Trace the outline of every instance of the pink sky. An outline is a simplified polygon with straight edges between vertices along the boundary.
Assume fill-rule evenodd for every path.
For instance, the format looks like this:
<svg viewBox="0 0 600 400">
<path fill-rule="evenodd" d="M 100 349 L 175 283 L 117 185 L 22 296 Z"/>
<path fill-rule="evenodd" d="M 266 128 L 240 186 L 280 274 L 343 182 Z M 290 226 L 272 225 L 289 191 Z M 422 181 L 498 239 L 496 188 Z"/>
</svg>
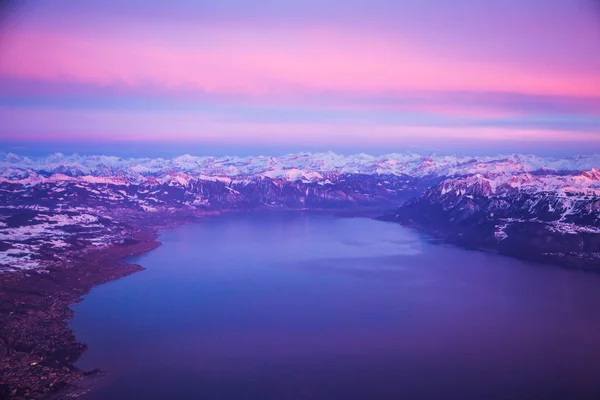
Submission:
<svg viewBox="0 0 600 400">
<path fill-rule="evenodd" d="M 364 1 L 352 0 L 341 10 L 314 2 L 248 2 L 243 0 L 182 2 L 179 9 L 161 1 L 125 4 L 92 0 L 85 4 L 65 0 L 44 1 L 17 9 L 5 16 L 0 44 L 0 138 L 7 140 L 103 140 L 208 141 L 226 144 L 236 141 L 291 143 L 300 147 L 318 142 L 332 147 L 348 139 L 357 148 L 372 141 L 399 147 L 418 135 L 422 142 L 459 139 L 510 141 L 576 141 L 591 146 L 600 145 L 600 19 L 589 0 L 522 1 L 512 0 L 481 2 L 459 0 L 450 11 L 442 0 L 424 5 L 377 0 L 368 7 Z"/>
</svg>

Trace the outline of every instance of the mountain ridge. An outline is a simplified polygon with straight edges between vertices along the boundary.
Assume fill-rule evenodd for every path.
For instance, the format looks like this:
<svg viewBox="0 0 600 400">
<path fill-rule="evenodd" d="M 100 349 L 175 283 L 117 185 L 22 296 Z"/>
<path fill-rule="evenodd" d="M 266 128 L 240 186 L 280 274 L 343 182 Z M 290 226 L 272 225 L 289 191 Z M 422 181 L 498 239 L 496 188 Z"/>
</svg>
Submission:
<svg viewBox="0 0 600 400">
<path fill-rule="evenodd" d="M 418 155 L 413 153 L 373 156 L 365 154 L 344 156 L 329 152 L 291 154 L 279 157 L 199 157 L 188 155 L 171 158 L 122 158 L 111 156 L 67 156 L 58 153 L 43 157 L 31 158 L 9 153 L 0 157 L 0 250 L 0 271 L 44 267 L 39 254 L 51 259 L 64 248 L 103 246 L 121 239 L 119 219 L 125 214 L 218 212 L 224 210 L 289 209 L 304 210 L 377 208 L 383 213 L 390 212 L 386 219 L 421 228 L 428 233 L 462 245 L 493 250 L 558 263 L 562 260 L 580 258 L 575 264 L 594 265 L 600 258 L 600 161 L 600 154 L 567 158 L 545 158 L 532 155 L 518 155 L 486 157 Z M 561 253 L 561 257 L 541 257 L 547 253 Z"/>
<path fill-rule="evenodd" d="M 408 175 L 413 177 L 452 176 L 468 175 L 478 173 L 488 176 L 492 174 L 513 174 L 527 172 L 562 174 L 568 172 L 589 170 L 600 166 L 600 155 L 591 155 L 566 158 L 546 158 L 533 155 L 507 155 L 478 157 L 464 156 L 439 156 L 431 155 L 423 156 L 412 153 L 396 153 L 379 156 L 373 156 L 365 154 L 349 155 L 339 155 L 332 152 L 324 153 L 294 153 L 278 157 L 261 156 L 253 157 L 202 157 L 187 155 L 170 158 L 122 158 L 111 156 L 80 156 L 76 154 L 68 156 L 58 153 L 43 157 L 25 157 L 11 153 L 0 155 L 0 176 L 6 179 L 24 178 L 29 174 L 36 175 L 61 174 L 69 176 L 107 176 L 124 175 L 131 179 L 141 179 L 145 176 L 164 176 L 170 173 L 185 173 L 195 175 L 226 177 L 244 177 L 261 175 L 273 178 L 286 178 L 291 181 L 300 178 L 314 180 L 328 174 L 350 174 L 354 173 Z"/>
</svg>

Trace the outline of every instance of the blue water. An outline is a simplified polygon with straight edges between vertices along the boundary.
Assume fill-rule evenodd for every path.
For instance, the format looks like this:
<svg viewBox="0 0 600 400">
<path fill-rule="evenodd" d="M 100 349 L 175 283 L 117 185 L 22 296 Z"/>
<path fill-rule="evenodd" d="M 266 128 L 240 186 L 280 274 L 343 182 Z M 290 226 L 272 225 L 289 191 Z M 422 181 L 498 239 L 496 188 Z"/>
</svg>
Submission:
<svg viewBox="0 0 600 400">
<path fill-rule="evenodd" d="M 78 339 L 90 346 L 78 364 L 83 368 L 108 370 L 106 382 L 89 399 L 415 399 L 595 399 L 600 393 L 600 276 L 514 260 L 500 256 L 432 243 L 418 233 L 395 224 L 360 218 L 340 218 L 293 213 L 236 214 L 207 218 L 203 222 L 162 231 L 160 248 L 132 259 L 148 270 L 94 288 L 75 309 L 76 314 L 71 325 Z"/>
</svg>

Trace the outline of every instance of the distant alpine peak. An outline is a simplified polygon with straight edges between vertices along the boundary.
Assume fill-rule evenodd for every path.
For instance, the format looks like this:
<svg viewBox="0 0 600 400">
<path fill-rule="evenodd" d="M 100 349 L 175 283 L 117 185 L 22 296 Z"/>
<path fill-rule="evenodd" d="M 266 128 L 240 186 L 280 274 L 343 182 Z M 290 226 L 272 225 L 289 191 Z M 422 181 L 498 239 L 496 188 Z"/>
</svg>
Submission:
<svg viewBox="0 0 600 400">
<path fill-rule="evenodd" d="M 534 179 L 526 174 L 559 176 L 580 173 L 581 179 L 600 180 L 600 155 L 590 155 L 567 158 L 545 158 L 532 155 L 459 156 L 420 155 L 413 153 L 398 153 L 376 156 L 366 154 L 342 155 L 331 152 L 317 153 L 295 153 L 277 157 L 265 156 L 251 156 L 245 157 L 229 156 L 221 157 L 197 156 L 186 154 L 171 158 L 122 158 L 103 155 L 81 156 L 77 154 L 69 155 L 57 153 L 42 157 L 26 157 L 11 153 L 0 155 L 0 178 L 7 180 L 42 180 L 54 175 L 76 178 L 85 176 L 139 182 L 151 177 L 163 180 L 176 180 L 181 183 L 200 177 L 215 179 L 244 179 L 265 177 L 290 181 L 316 181 L 343 174 L 392 175 L 418 178 L 431 177 L 455 177 L 474 176 L 491 180 L 490 185 L 494 188 L 508 177 L 518 176 L 519 182 Z M 518 182 L 506 182 L 514 186 Z"/>
</svg>

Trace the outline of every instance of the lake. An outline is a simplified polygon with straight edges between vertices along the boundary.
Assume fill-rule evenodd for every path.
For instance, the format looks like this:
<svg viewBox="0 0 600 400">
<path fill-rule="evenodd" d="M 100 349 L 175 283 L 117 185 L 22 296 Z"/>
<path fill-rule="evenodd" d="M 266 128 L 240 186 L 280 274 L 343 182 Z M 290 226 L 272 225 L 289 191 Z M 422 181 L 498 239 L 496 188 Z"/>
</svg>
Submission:
<svg viewBox="0 0 600 400">
<path fill-rule="evenodd" d="M 76 314 L 71 324 L 78 340 L 90 346 L 77 365 L 85 369 L 99 368 L 108 371 L 105 384 L 85 399 L 202 399 L 217 400 L 350 399 L 597 399 L 600 394 L 600 275 L 519 261 L 490 253 L 470 251 L 430 241 L 417 232 L 393 223 L 363 218 L 348 218 L 284 212 L 228 214 L 160 232 L 161 247 L 130 260 L 146 267 L 145 271 L 96 287 L 74 309 Z"/>
</svg>

